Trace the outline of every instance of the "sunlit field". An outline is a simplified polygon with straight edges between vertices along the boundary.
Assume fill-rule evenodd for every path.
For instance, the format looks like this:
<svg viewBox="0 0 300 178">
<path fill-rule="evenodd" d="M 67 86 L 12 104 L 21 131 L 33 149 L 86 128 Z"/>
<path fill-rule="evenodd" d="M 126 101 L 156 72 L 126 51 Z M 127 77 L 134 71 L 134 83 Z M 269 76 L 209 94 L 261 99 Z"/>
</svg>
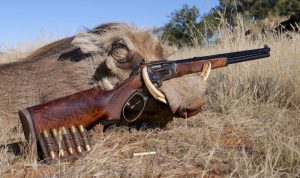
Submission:
<svg viewBox="0 0 300 178">
<path fill-rule="evenodd" d="M 237 51 L 263 47 L 266 43 L 271 49 L 271 58 L 231 65 L 225 68 L 213 70 L 207 82 L 206 104 L 202 113 L 187 119 L 175 119 L 163 129 L 155 129 L 137 130 L 126 127 L 116 127 L 109 129 L 104 133 L 94 132 L 92 137 L 94 142 L 93 149 L 89 154 L 74 162 L 62 162 L 50 165 L 41 164 L 30 160 L 24 152 L 21 156 L 15 156 L 5 150 L 0 151 L 0 175 L 10 177 L 36 177 L 155 177 L 283 177 L 300 177 L 300 53 L 300 35 L 292 33 L 288 35 L 271 34 L 264 36 L 245 37 L 243 31 L 239 30 L 233 31 L 223 30 L 220 40 L 213 44 L 191 48 L 184 48 L 170 58 L 175 59 Z M 0 56 L 0 63 L 12 62 L 27 55 L 40 45 L 36 45 L 30 49 L 19 51 L 4 51 Z M 9 142 L 11 138 L 25 140 L 22 136 L 22 129 L 12 131 L 8 125 L 6 130 L 1 130 L 0 137 L 1 143 Z M 156 151 L 155 155 L 133 156 L 133 153 Z M 14 132 L 20 132 L 16 136 L 10 135 Z"/>
</svg>

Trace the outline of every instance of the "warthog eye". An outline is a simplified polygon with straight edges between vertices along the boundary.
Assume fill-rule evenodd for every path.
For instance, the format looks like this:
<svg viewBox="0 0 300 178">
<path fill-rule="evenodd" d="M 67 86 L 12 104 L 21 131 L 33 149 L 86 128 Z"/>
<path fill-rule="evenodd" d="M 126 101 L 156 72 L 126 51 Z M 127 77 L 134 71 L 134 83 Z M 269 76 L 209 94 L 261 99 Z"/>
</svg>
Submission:
<svg viewBox="0 0 300 178">
<path fill-rule="evenodd" d="M 110 50 L 109 55 L 113 57 L 115 59 L 115 63 L 117 67 L 125 69 L 128 69 L 134 66 L 136 66 L 140 64 L 143 60 L 142 56 L 138 53 L 134 51 L 129 49 L 125 42 L 121 40 L 117 41 L 112 44 L 111 52 Z"/>
<path fill-rule="evenodd" d="M 119 42 L 116 42 L 112 44 L 112 48 L 110 52 L 110 55 L 119 63 L 124 64 L 122 63 L 127 63 L 128 61 L 127 57 L 129 52 L 129 50 L 127 46 L 121 41 L 117 41 Z"/>
</svg>

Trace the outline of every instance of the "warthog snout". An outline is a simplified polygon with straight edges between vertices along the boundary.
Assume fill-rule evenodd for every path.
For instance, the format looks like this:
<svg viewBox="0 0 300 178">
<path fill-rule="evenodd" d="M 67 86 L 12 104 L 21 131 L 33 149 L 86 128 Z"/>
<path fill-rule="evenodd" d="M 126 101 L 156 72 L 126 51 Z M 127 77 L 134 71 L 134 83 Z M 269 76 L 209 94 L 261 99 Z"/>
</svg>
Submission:
<svg viewBox="0 0 300 178">
<path fill-rule="evenodd" d="M 178 116 L 184 118 L 192 116 L 196 114 L 201 111 L 201 108 L 205 102 L 203 98 L 203 96 L 205 92 L 205 83 L 201 77 L 197 74 L 191 74 L 182 77 L 169 80 L 164 82 L 161 88 L 160 89 L 165 95 L 170 106 L 171 111 Z"/>
</svg>

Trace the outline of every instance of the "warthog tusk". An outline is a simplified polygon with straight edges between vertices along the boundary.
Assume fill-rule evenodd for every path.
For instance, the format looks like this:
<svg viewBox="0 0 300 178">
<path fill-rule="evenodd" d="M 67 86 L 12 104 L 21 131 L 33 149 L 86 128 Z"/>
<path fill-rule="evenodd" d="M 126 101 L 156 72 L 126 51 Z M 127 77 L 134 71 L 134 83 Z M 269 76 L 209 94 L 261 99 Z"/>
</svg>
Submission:
<svg viewBox="0 0 300 178">
<path fill-rule="evenodd" d="M 203 66 L 203 69 L 200 75 L 201 78 L 205 81 L 206 81 L 210 74 L 211 70 L 211 64 L 209 61 L 207 64 L 206 62 Z"/>
<path fill-rule="evenodd" d="M 155 99 L 160 101 L 166 104 L 167 104 L 166 98 L 165 95 L 154 86 L 149 78 L 147 70 L 147 67 L 143 67 L 142 72 L 142 77 L 144 81 L 146 86 L 151 94 Z"/>
</svg>

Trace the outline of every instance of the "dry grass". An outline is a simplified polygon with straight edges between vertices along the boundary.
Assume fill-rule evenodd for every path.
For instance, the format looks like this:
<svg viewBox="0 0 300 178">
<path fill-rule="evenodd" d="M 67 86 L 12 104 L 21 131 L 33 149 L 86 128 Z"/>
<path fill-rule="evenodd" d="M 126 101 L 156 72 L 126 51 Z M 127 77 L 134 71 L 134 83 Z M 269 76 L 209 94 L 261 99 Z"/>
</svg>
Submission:
<svg viewBox="0 0 300 178">
<path fill-rule="evenodd" d="M 54 40 L 46 35 L 42 35 L 42 33 L 40 36 L 35 39 L 37 40 L 31 41 L 25 41 L 24 43 L 13 45 L 15 46 L 10 45 L 8 46 L 5 44 L 0 44 L 0 64 L 2 64 L 14 62 L 23 58 L 27 56 L 32 52 L 38 48 L 50 42 L 51 41 L 53 41 Z"/>
<path fill-rule="evenodd" d="M 284 36 L 277 36 L 261 37 L 254 39 L 249 39 L 241 35 L 240 29 L 234 32 L 224 30 L 222 39 L 216 44 L 209 46 L 181 50 L 174 58 L 185 58 L 198 55 L 204 55 L 262 47 L 265 43 L 271 47 L 271 58 L 229 66 L 223 69 L 214 70 L 208 81 L 207 104 L 204 111 L 196 116 L 188 119 L 176 119 L 164 129 L 155 129 L 143 131 L 131 130 L 125 127 L 113 128 L 103 134 L 99 133 L 93 136 L 95 145 L 89 154 L 80 160 L 70 163 L 66 162 L 48 166 L 32 162 L 24 155 L 20 157 L 16 157 L 2 150 L 0 154 L 0 174 L 19 176 L 58 177 L 224 177 L 300 177 L 300 171 L 300 76 L 300 34 L 291 34 L 291 39 Z M 155 155 L 136 157 L 131 156 L 135 152 L 143 152 L 146 151 L 157 151 Z M 7 134 L 13 133 L 9 130 L 1 130 L 1 141 L 7 140 Z"/>
</svg>

